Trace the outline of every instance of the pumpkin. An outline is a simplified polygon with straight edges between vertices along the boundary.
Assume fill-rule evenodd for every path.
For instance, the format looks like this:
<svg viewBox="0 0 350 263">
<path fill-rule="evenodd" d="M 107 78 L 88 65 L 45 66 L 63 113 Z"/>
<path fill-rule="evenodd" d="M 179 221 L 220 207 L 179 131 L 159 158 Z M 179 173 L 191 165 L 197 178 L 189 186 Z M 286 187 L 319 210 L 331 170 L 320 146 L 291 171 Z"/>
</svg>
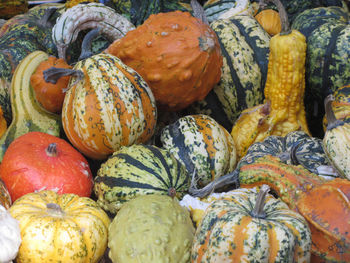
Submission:
<svg viewBox="0 0 350 263">
<path fill-rule="evenodd" d="M 109 255 L 113 262 L 125 263 L 142 262 L 156 262 L 185 263 L 189 262 L 192 242 L 195 231 L 191 220 L 188 211 L 181 207 L 177 199 L 162 195 L 153 195 L 139 196 L 132 200 L 124 204 L 113 220 L 109 227 L 108 247 L 110 248 Z"/>
<path fill-rule="evenodd" d="M 16 15 L 20 14 L 25 13 L 28 11 L 28 1 L 26 0 L 6 0 L 6 4 L 3 0 L 0 4 L 0 18 L 3 19 L 9 19 Z"/>
<path fill-rule="evenodd" d="M 141 25 L 134 30 L 129 31 L 124 37 L 112 43 L 107 49 L 107 53 L 114 55 L 121 59 L 124 63 L 138 72 L 149 85 L 155 97 L 158 107 L 165 110 L 177 111 L 185 108 L 195 101 L 203 99 L 220 79 L 222 62 L 222 58 L 219 44 L 215 32 L 206 24 L 199 19 L 192 16 L 187 12 L 176 11 L 165 13 L 153 14 Z"/>
<path fill-rule="evenodd" d="M 263 102 L 264 96 L 263 90 L 265 85 L 267 72 L 270 36 L 268 34 L 253 17 L 245 15 L 237 15 L 227 19 L 219 19 L 209 24 L 217 34 L 223 57 L 222 75 L 220 81 L 208 94 L 204 99 L 190 105 L 186 111 L 189 114 L 205 114 L 210 116 L 228 130 L 230 130 L 242 111 L 246 109 L 257 105 Z"/>
<path fill-rule="evenodd" d="M 148 85 L 137 72 L 126 65 L 118 58 L 112 55 L 104 53 L 100 53 L 79 61 L 74 67 L 72 71 L 66 70 L 68 74 L 78 73 L 82 78 L 71 77 L 64 100 L 62 111 L 62 121 L 64 130 L 70 142 L 80 151 L 85 155 L 92 159 L 105 159 L 111 154 L 122 146 L 127 146 L 136 143 L 145 143 L 151 138 L 155 130 L 155 126 L 157 117 L 157 110 L 154 97 Z M 93 30 L 86 35 L 85 40 L 87 44 L 99 31 Z M 85 48 L 82 53 L 87 54 Z"/>
<path fill-rule="evenodd" d="M 306 107 L 307 112 L 309 112 L 308 117 L 313 128 L 313 133 L 323 138 L 322 121 L 325 111 L 323 103 L 326 96 L 334 92 L 338 89 L 350 83 L 350 68 L 349 61 L 350 57 L 349 28 L 349 13 L 340 7 L 334 6 L 322 7 L 306 10 L 297 16 L 291 27 L 297 30 L 304 34 L 307 40 L 306 73 L 306 83 L 307 87 L 305 95 Z"/>
<path fill-rule="evenodd" d="M 42 191 L 35 193 L 30 193 L 23 196 L 15 202 L 9 210 L 12 217 L 19 221 L 22 241 L 16 260 L 17 263 L 28 262 L 81 262 L 89 262 L 96 263 L 103 255 L 107 247 L 107 237 L 110 220 L 106 213 L 97 205 L 95 201 L 87 197 L 80 197 L 74 194 L 58 194 L 53 191 Z"/>
<path fill-rule="evenodd" d="M 231 133 L 236 145 L 239 160 L 245 155 L 250 145 L 256 142 L 264 140 L 268 136 L 273 135 L 284 136 L 292 131 L 298 130 L 302 130 L 309 134 L 304 107 L 305 71 L 306 42 L 305 38 L 299 31 L 295 30 L 290 31 L 286 13 L 280 1 L 278 0 L 272 0 L 279 6 L 279 14 L 281 15 L 282 27 L 281 33 L 272 37 L 270 43 L 270 50 L 268 66 L 267 78 L 264 91 L 265 97 L 265 104 L 244 110 L 233 126 Z"/>
<path fill-rule="evenodd" d="M 277 34 L 281 32 L 281 22 L 279 14 L 277 11 L 270 9 L 265 9 L 258 13 L 254 16 L 255 18 L 259 23 L 266 31 L 268 33 L 272 36 Z"/>
<path fill-rule="evenodd" d="M 19 247 L 21 243 L 21 236 L 20 231 L 19 222 L 11 216 L 7 209 L 0 204 L 0 244 L 1 248 L 0 253 L 0 262 L 8 263 L 15 259 L 18 252 Z"/>
<path fill-rule="evenodd" d="M 241 190 L 240 194 L 229 195 L 215 201 L 206 209 L 204 216 L 197 229 L 195 235 L 192 248 L 192 262 L 270 262 L 309 262 L 310 258 L 311 234 L 306 220 L 299 214 L 289 209 L 287 205 L 279 199 L 275 199 L 272 195 L 268 195 L 269 187 L 265 184 L 260 190 L 258 194 L 254 190 L 245 191 Z"/>
<path fill-rule="evenodd" d="M 0 205 L 7 209 L 11 206 L 12 202 L 10 195 L 6 186 L 0 177 Z"/>
<path fill-rule="evenodd" d="M 350 181 L 346 179 L 337 178 L 333 180 L 326 180 L 319 176 L 310 172 L 306 169 L 299 165 L 283 164 L 277 156 L 266 155 L 257 159 L 251 163 L 238 163 L 236 170 L 232 173 L 221 177 L 199 190 L 191 188 L 189 192 L 194 196 L 204 197 L 216 189 L 229 184 L 234 184 L 249 188 L 268 184 L 276 195 L 289 206 L 289 208 L 298 212 L 306 219 L 310 228 L 312 235 L 312 247 L 311 245 L 312 258 L 329 262 L 349 262 L 350 258 L 350 235 L 349 231 L 350 223 Z"/>
<path fill-rule="evenodd" d="M 324 136 L 323 140 L 324 150 L 328 158 L 332 164 L 342 177 L 346 178 L 350 180 L 350 143 L 349 139 L 350 129 L 350 116 L 347 116 L 344 120 L 337 119 L 332 109 L 332 105 L 331 104 L 334 98 L 332 94 L 327 96 L 325 100 L 325 105 L 327 121 L 327 129 Z"/>
<path fill-rule="evenodd" d="M 142 24 L 148 19 L 150 15 L 160 13 L 165 13 L 175 11 L 177 10 L 185 12 L 193 12 L 191 4 L 192 0 L 175 0 L 169 1 L 147 0 L 140 1 L 138 0 L 110 0 L 110 6 L 115 9 L 117 13 L 123 14 L 126 17 L 136 26 L 138 26 Z"/>
<path fill-rule="evenodd" d="M 178 160 L 185 165 L 189 174 L 195 174 L 194 179 L 198 185 L 202 187 L 218 177 L 230 172 L 235 168 L 236 162 L 236 153 L 234 143 L 230 134 L 212 118 L 206 115 L 188 115 L 178 119 L 175 123 L 168 125 L 162 129 L 160 140 L 163 148 L 167 149 Z"/>
<path fill-rule="evenodd" d="M 253 9 L 249 0 L 229 0 L 231 1 L 223 0 L 207 0 L 204 4 L 203 6 L 206 17 L 210 23 L 216 20 L 221 19 L 227 19 L 231 18 L 236 15 L 252 15 L 253 13 Z"/>
<path fill-rule="evenodd" d="M 14 201 L 25 194 L 45 189 L 49 190 L 54 190 L 59 193 L 73 193 L 82 196 L 90 196 L 93 184 L 92 175 L 88 163 L 84 157 L 66 141 L 55 136 L 40 132 L 29 132 L 15 139 L 10 145 L 5 154 L 0 167 L 0 175 L 8 189 L 12 200 Z"/>
<path fill-rule="evenodd" d="M 69 76 L 62 77 L 55 83 L 51 83 L 45 79 L 45 71 L 51 67 L 67 68 L 71 70 L 72 66 L 68 65 L 67 62 L 62 59 L 53 56 L 49 56 L 48 60 L 41 62 L 35 71 L 30 78 L 30 83 L 35 92 L 35 96 L 38 102 L 47 110 L 54 113 L 60 113 L 62 109 L 63 102 L 65 94 L 64 91 L 67 88 L 69 80 Z"/>
<path fill-rule="evenodd" d="M 185 166 L 180 163 L 169 151 L 155 146 L 147 145 L 134 145 L 127 147 L 123 147 L 114 153 L 106 162 L 102 163 L 94 180 L 94 192 L 97 198 L 98 204 L 106 210 L 114 214 L 119 210 L 124 203 L 140 195 L 156 194 L 167 195 L 181 199 L 183 195 L 187 193 L 190 185 L 190 179 Z"/>
</svg>

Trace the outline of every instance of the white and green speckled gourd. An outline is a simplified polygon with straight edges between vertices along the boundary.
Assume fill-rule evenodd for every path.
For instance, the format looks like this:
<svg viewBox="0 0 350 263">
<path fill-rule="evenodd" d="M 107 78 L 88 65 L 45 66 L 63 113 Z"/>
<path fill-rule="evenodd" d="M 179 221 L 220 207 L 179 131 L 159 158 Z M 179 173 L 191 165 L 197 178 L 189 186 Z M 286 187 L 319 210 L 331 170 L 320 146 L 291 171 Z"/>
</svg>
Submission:
<svg viewBox="0 0 350 263">
<path fill-rule="evenodd" d="M 193 238 L 195 230 L 192 223 L 189 213 L 186 209 L 180 206 L 177 199 L 162 195 L 148 195 L 146 196 L 140 196 L 124 204 L 121 209 L 113 220 L 109 227 L 109 233 L 108 246 L 110 249 L 109 256 L 114 263 L 166 263 L 186 263 L 190 262 L 190 255 Z"/>
</svg>

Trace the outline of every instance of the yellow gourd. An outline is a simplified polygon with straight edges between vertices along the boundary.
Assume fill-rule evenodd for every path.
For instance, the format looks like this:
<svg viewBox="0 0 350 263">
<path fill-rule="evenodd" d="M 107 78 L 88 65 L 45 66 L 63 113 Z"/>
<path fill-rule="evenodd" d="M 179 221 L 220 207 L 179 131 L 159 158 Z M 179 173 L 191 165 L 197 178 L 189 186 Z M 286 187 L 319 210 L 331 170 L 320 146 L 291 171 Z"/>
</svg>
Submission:
<svg viewBox="0 0 350 263">
<path fill-rule="evenodd" d="M 270 41 L 270 49 L 267 78 L 264 92 L 265 98 L 265 104 L 246 109 L 240 116 L 234 125 L 231 134 L 236 144 L 237 150 L 238 158 L 242 158 L 252 143 L 262 141 L 267 137 L 273 135 L 284 136 L 292 131 L 298 130 L 302 130 L 310 134 L 307 125 L 303 100 L 305 87 L 305 68 L 306 46 L 306 37 L 297 30 L 290 30 L 285 10 L 279 0 L 267 0 L 272 2 L 278 7 L 281 18 L 282 26 L 281 33 L 272 37 Z"/>
</svg>

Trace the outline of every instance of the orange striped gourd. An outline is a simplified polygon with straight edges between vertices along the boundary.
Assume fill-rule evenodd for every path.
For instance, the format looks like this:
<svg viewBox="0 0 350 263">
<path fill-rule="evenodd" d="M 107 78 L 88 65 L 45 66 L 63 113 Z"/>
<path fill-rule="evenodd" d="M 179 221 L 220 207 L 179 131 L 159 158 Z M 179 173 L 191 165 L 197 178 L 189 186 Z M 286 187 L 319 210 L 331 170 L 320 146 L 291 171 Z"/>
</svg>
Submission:
<svg viewBox="0 0 350 263">
<path fill-rule="evenodd" d="M 76 83 L 76 78 L 72 76 L 64 101 L 62 111 L 62 121 L 64 130 L 68 138 L 73 145 L 84 154 L 93 159 L 103 159 L 121 147 L 148 141 L 154 133 L 157 115 L 155 101 L 152 93 L 147 84 L 136 71 L 123 64 L 121 60 L 114 56 L 109 54 L 98 54 L 80 61 L 74 66 L 74 70 L 80 71 L 84 73 L 84 77 Z"/>
</svg>

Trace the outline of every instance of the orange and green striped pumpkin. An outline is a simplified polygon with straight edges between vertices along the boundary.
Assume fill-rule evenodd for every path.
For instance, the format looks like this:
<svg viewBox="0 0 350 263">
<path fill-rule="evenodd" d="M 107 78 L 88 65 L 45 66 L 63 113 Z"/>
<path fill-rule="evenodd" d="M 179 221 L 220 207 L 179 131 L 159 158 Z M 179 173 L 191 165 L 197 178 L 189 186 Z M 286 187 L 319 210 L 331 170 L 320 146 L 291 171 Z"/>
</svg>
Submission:
<svg viewBox="0 0 350 263">
<path fill-rule="evenodd" d="M 205 186 L 216 178 L 230 172 L 235 168 L 236 162 L 236 152 L 233 139 L 229 133 L 219 124 L 212 118 L 202 113 L 197 115 L 188 115 L 180 118 L 174 123 L 167 126 L 162 130 L 160 139 L 162 143 L 163 148 L 167 149 L 181 162 L 185 165 L 190 175 L 194 173 L 197 182 L 200 187 Z"/>
<path fill-rule="evenodd" d="M 213 202 L 206 210 L 204 216 L 197 229 L 195 235 L 192 248 L 192 263 L 219 262 L 248 262 L 271 263 L 294 262 L 310 262 L 311 235 L 310 230 L 306 221 L 300 214 L 289 209 L 287 205 L 279 199 L 267 194 L 269 187 L 265 184 L 258 193 L 253 189 L 239 189 L 232 191 L 233 195 L 228 195 Z"/>
<path fill-rule="evenodd" d="M 154 132 L 157 118 L 157 111 L 154 97 L 150 89 L 147 84 L 138 73 L 129 67 L 122 63 L 120 59 L 112 55 L 101 53 L 80 61 L 74 66 L 74 70 L 81 70 L 84 74 L 84 78 L 75 84 L 76 78 L 72 76 L 64 101 L 62 111 L 62 120 L 64 130 L 70 142 L 85 155 L 93 159 L 104 159 L 122 146 L 127 146 L 136 143 L 144 143 L 150 139 Z"/>
</svg>

